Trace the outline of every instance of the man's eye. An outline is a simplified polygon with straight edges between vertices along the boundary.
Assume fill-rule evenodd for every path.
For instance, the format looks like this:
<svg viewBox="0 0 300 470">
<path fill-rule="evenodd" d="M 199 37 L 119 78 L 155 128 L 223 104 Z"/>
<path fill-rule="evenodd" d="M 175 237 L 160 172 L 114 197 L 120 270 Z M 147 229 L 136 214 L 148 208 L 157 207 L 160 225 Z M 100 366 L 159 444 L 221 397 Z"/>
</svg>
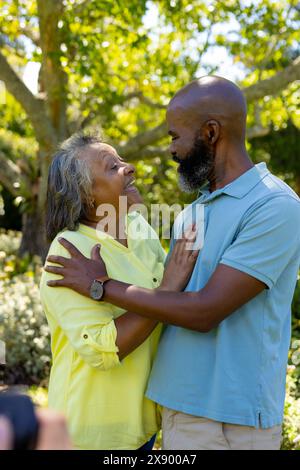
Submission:
<svg viewBox="0 0 300 470">
<path fill-rule="evenodd" d="M 117 164 L 114 164 L 111 169 L 112 169 L 112 170 L 117 168 Z"/>
</svg>

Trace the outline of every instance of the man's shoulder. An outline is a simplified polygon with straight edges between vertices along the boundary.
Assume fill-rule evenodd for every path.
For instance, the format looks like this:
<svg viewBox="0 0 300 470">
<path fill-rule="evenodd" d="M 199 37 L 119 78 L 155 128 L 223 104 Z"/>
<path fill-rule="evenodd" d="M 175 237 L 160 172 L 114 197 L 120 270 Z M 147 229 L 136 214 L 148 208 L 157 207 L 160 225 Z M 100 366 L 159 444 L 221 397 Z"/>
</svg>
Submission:
<svg viewBox="0 0 300 470">
<path fill-rule="evenodd" d="M 287 196 L 287 202 L 291 198 L 299 202 L 300 202 L 300 198 L 292 188 L 288 184 L 278 177 L 273 174 L 269 172 L 266 176 L 261 182 L 260 189 L 264 192 L 266 196 L 273 196 L 277 197 L 278 196 L 282 197 Z"/>
<path fill-rule="evenodd" d="M 273 230 L 280 224 L 285 226 L 285 232 L 288 234 L 292 230 L 300 235 L 300 199 L 294 191 L 286 185 L 279 189 L 272 188 L 268 191 L 265 191 L 258 197 L 253 200 L 244 213 L 242 219 L 242 226 L 249 221 L 256 221 L 258 227 L 261 223 L 265 227 L 269 226 Z"/>
<path fill-rule="evenodd" d="M 288 216 L 289 214 L 298 216 L 300 212 L 300 198 L 290 186 L 278 177 L 273 174 L 268 172 L 246 197 L 244 208 L 244 213 L 242 217 L 244 218 L 256 212 L 266 211 L 268 210 L 278 214 L 282 217 Z"/>
</svg>

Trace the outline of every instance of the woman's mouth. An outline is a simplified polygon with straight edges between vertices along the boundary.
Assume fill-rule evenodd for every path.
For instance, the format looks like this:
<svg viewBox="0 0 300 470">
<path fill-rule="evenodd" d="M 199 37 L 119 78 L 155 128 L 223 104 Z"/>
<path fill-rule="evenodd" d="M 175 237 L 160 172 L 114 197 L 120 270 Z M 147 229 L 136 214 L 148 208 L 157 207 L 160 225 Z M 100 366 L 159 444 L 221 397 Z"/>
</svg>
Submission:
<svg viewBox="0 0 300 470">
<path fill-rule="evenodd" d="M 135 180 L 136 179 L 132 180 L 125 185 L 124 190 L 127 191 L 138 191 L 136 187 L 135 186 Z"/>
</svg>

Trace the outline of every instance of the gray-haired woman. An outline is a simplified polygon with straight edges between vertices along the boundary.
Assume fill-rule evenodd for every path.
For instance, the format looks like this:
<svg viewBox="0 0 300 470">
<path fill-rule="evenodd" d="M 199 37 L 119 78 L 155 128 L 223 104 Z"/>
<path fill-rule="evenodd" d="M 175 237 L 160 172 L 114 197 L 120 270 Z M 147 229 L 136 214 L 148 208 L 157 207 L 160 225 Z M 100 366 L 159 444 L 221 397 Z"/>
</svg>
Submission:
<svg viewBox="0 0 300 470">
<path fill-rule="evenodd" d="M 61 268 L 56 267 L 56 274 L 43 273 L 40 288 L 42 302 L 51 332 L 51 343 L 53 359 L 49 388 L 49 406 L 65 413 L 75 447 L 82 449 L 137 449 L 146 444 L 145 450 L 153 446 L 153 437 L 161 425 L 157 406 L 144 396 L 147 382 L 162 327 L 155 321 L 143 318 L 104 302 L 97 302 L 102 289 L 95 280 L 90 299 L 63 287 L 54 289 L 47 286 L 48 280 L 57 279 Z M 54 158 L 49 172 L 48 187 L 47 231 L 52 243 L 48 254 L 70 256 L 58 240 L 61 234 L 70 241 L 87 257 L 96 256 L 95 245 L 101 241 L 101 253 L 108 268 L 108 274 L 115 279 L 148 288 L 158 288 L 162 280 L 167 290 L 181 290 L 186 284 L 195 261 L 188 256 L 181 256 L 180 267 L 171 277 L 172 261 L 182 247 L 182 242 L 178 242 L 163 279 L 165 254 L 154 231 L 140 214 L 129 210 L 132 205 L 141 202 L 141 197 L 134 183 L 135 168 L 121 159 L 114 148 L 95 137 L 80 134 L 73 136 L 63 144 Z M 111 213 L 108 218 L 101 210 L 104 204 Z"/>
</svg>

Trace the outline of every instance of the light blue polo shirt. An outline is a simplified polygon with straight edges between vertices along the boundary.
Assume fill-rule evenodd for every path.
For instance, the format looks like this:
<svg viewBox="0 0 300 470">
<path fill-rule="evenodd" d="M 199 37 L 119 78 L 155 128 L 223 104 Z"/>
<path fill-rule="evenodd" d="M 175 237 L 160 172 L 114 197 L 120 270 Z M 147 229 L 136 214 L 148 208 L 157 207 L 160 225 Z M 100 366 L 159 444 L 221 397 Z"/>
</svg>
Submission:
<svg viewBox="0 0 300 470">
<path fill-rule="evenodd" d="M 266 283 L 266 289 L 250 301 L 234 312 L 208 333 L 201 333 L 174 326 L 166 326 L 162 337 L 148 386 L 147 397 L 166 407 L 189 414 L 223 422 L 266 428 L 280 424 L 283 418 L 287 360 L 291 330 L 291 304 L 300 262 L 300 200 L 290 187 L 269 172 L 264 162 L 260 163 L 223 188 L 210 193 L 207 187 L 201 189 L 201 196 L 191 205 L 194 212 L 204 208 L 204 244 L 199 256 L 186 291 L 197 291 L 204 287 L 220 262 L 252 276 Z M 181 224 L 184 219 L 185 211 L 180 217 Z"/>
</svg>

